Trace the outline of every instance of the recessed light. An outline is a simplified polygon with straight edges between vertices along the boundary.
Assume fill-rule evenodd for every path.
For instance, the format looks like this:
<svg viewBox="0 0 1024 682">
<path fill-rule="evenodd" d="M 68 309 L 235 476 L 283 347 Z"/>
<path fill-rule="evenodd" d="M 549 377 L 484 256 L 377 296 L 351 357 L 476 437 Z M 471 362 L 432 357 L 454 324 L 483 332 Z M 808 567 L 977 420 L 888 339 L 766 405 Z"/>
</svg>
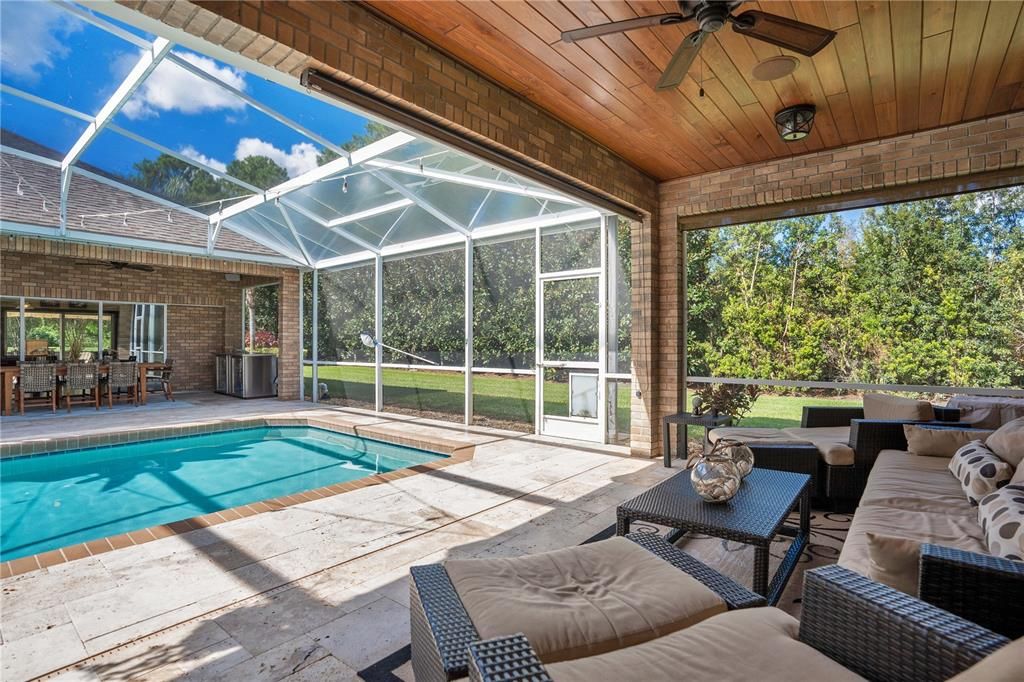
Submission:
<svg viewBox="0 0 1024 682">
<path fill-rule="evenodd" d="M 793 73 L 799 67 L 799 60 L 790 56 L 776 56 L 763 61 L 754 66 L 752 70 L 752 74 L 755 80 L 762 81 L 770 81 L 785 77 Z"/>
</svg>

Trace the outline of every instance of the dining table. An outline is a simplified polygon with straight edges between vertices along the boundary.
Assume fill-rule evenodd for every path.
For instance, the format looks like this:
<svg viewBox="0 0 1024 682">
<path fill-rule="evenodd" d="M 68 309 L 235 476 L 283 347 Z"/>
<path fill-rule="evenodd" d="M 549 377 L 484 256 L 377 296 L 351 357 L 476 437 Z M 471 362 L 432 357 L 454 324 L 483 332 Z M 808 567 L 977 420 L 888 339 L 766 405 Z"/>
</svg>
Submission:
<svg viewBox="0 0 1024 682">
<path fill-rule="evenodd" d="M 0 366 L 0 373 L 2 380 L 2 395 L 0 395 L 0 412 L 6 416 L 12 415 L 14 402 L 13 389 L 15 378 L 20 376 L 20 366 Z M 136 363 L 139 375 L 138 382 L 138 403 L 145 406 L 147 400 L 147 386 L 146 377 L 147 373 L 162 371 L 168 368 L 164 362 L 142 362 Z M 67 364 L 57 364 L 56 374 L 59 378 L 67 375 Z M 109 364 L 99 364 L 100 375 L 104 376 L 109 373 Z"/>
</svg>

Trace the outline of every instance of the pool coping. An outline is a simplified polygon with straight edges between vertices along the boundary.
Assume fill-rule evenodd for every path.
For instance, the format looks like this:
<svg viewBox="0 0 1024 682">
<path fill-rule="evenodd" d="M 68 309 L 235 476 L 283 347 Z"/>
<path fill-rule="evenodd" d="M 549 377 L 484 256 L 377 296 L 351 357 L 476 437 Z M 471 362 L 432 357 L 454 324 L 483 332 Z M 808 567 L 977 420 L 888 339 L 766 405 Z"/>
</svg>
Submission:
<svg viewBox="0 0 1024 682">
<path fill-rule="evenodd" d="M 312 417 L 283 417 L 269 416 L 215 421 L 84 436 L 0 444 L 0 459 L 40 456 L 62 451 L 110 447 L 121 444 L 264 427 L 303 426 L 318 428 L 337 433 L 368 438 L 395 445 L 410 447 L 445 455 L 445 458 L 347 482 L 334 484 L 285 496 L 263 500 L 202 515 L 64 547 L 0 563 L 0 580 L 130 546 L 138 545 L 270 511 L 277 511 L 299 504 L 381 484 L 472 460 L 476 445 L 440 438 L 413 438 L 380 425 L 358 425 Z"/>
</svg>

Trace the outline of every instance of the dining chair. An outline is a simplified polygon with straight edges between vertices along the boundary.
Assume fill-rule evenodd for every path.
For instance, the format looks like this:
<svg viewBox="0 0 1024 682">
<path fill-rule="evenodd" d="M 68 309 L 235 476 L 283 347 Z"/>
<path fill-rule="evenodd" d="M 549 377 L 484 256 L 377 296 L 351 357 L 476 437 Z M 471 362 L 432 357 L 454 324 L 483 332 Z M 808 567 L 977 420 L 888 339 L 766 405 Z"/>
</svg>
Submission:
<svg viewBox="0 0 1024 682">
<path fill-rule="evenodd" d="M 74 363 L 68 365 L 63 390 L 63 396 L 68 412 L 70 412 L 72 403 L 79 404 L 93 404 L 98 411 L 101 401 L 99 365 L 95 363 Z"/>
<path fill-rule="evenodd" d="M 114 390 L 118 391 L 117 400 L 130 400 L 133 405 L 137 405 L 138 375 L 137 365 L 133 362 L 111 362 L 109 368 L 107 379 L 107 387 L 108 407 L 113 408 Z M 126 391 L 123 395 L 119 392 L 122 390 Z"/>
<path fill-rule="evenodd" d="M 163 362 L 163 369 L 148 372 L 146 378 L 148 387 L 148 381 L 159 382 L 160 388 L 167 400 L 174 401 L 171 379 L 173 370 L 173 359 L 169 358 Z"/>
<path fill-rule="evenodd" d="M 25 402 L 45 404 L 48 396 L 52 412 L 56 411 L 57 398 L 56 365 L 51 363 L 24 362 L 20 363 L 20 372 L 18 378 L 18 397 L 20 414 L 24 415 Z M 39 394 L 39 398 L 32 397 Z"/>
</svg>

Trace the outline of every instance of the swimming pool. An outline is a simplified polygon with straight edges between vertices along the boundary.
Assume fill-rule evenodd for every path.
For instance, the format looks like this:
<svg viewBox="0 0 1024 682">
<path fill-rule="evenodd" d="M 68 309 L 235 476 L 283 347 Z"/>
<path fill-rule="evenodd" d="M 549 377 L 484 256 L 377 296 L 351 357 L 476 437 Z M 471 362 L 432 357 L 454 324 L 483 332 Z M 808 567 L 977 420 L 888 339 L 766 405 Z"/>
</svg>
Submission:
<svg viewBox="0 0 1024 682">
<path fill-rule="evenodd" d="M 273 498 L 279 497 L 441 459 L 444 455 L 307 426 L 249 428 L 62 452 L 46 455 L 0 460 L 0 562 Z"/>
</svg>

